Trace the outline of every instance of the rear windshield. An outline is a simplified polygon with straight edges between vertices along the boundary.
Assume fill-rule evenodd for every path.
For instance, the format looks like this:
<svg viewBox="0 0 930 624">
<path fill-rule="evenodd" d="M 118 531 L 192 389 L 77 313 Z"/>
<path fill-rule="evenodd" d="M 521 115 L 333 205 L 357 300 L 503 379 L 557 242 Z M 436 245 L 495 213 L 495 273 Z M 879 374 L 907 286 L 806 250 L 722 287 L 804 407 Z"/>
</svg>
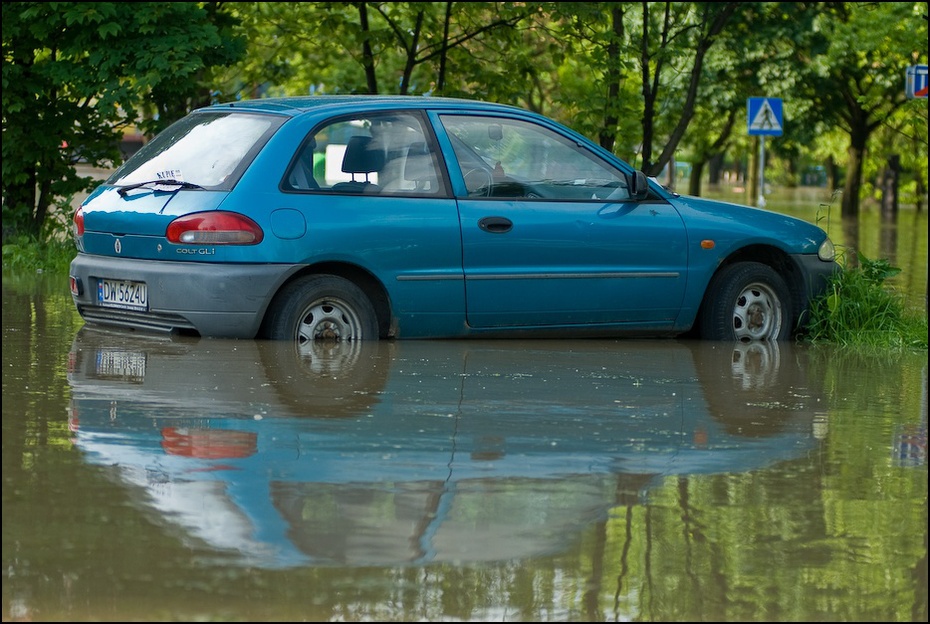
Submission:
<svg viewBox="0 0 930 624">
<path fill-rule="evenodd" d="M 176 122 L 160 133 L 129 159 L 107 180 L 108 184 L 122 186 L 160 180 L 172 180 L 194 184 L 205 188 L 226 190 L 230 189 L 267 140 L 284 121 L 285 117 L 234 112 L 193 113 Z"/>
</svg>

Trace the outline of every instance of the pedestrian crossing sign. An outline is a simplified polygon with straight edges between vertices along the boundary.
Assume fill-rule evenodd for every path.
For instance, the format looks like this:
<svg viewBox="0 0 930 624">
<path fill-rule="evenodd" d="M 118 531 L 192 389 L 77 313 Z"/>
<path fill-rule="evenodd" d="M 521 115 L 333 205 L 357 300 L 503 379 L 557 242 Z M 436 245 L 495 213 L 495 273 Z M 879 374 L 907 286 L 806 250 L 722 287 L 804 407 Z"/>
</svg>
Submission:
<svg viewBox="0 0 930 624">
<path fill-rule="evenodd" d="M 748 135 L 779 136 L 783 134 L 783 114 L 782 99 L 777 98 L 750 97 L 747 105 L 748 113 Z"/>
</svg>

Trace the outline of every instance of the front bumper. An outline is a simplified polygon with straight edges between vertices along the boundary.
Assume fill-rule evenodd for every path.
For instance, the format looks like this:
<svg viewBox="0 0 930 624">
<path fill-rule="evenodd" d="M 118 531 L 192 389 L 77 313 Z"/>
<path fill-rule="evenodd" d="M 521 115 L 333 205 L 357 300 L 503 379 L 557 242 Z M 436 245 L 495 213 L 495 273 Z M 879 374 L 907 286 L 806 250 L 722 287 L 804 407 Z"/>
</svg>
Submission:
<svg viewBox="0 0 930 624">
<path fill-rule="evenodd" d="M 815 254 L 797 254 L 790 256 L 798 268 L 801 278 L 800 288 L 793 294 L 797 303 L 796 316 L 798 321 L 803 322 L 808 317 L 806 313 L 812 301 L 822 295 L 827 289 L 833 275 L 842 271 L 842 267 L 835 261 L 826 262 L 822 260 Z"/>
</svg>

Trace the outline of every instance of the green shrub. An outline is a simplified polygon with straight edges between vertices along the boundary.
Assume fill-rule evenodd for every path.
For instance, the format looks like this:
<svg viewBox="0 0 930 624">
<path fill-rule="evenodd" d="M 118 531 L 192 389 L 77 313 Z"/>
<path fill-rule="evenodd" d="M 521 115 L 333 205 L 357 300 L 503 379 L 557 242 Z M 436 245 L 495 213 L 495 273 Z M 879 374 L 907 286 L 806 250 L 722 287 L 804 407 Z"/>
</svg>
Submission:
<svg viewBox="0 0 930 624">
<path fill-rule="evenodd" d="M 872 260 L 858 253 L 856 266 L 846 268 L 832 277 L 825 293 L 813 301 L 809 310 L 810 317 L 803 338 L 810 342 L 901 349 L 928 349 L 928 328 L 927 317 L 907 308 L 903 297 L 886 284 L 886 280 L 900 272 L 899 268 L 892 266 L 887 259 Z"/>
<path fill-rule="evenodd" d="M 26 274 L 47 272 L 53 274 L 68 274 L 70 263 L 76 254 L 76 249 L 72 240 L 58 237 L 49 237 L 43 240 L 21 234 L 4 241 L 2 248 L 2 260 L 4 273 L 11 272 Z"/>
<path fill-rule="evenodd" d="M 68 275 L 70 263 L 76 254 L 76 248 L 72 237 L 71 218 L 73 211 L 71 197 L 62 200 L 54 206 L 45 221 L 38 235 L 28 233 L 29 228 L 20 223 L 4 203 L 3 211 L 2 265 L 4 274 L 13 273 L 24 275 L 39 273 Z"/>
</svg>

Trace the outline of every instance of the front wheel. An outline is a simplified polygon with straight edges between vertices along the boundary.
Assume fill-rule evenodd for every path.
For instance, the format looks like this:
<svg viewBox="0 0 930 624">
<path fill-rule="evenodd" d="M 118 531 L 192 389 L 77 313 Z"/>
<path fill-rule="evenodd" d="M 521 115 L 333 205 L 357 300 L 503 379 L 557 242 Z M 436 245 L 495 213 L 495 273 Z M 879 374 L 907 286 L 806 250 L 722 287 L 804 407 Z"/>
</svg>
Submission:
<svg viewBox="0 0 930 624">
<path fill-rule="evenodd" d="M 742 262 L 725 267 L 712 279 L 705 296 L 699 321 L 699 333 L 703 339 L 748 342 L 762 340 L 785 340 L 790 337 L 792 316 L 788 289 L 783 279 L 769 266 L 754 262 Z"/>
<path fill-rule="evenodd" d="M 352 282 L 340 277 L 328 275 L 315 275 L 300 278 L 284 287 L 271 303 L 262 328 L 262 335 L 273 340 L 293 340 L 300 346 L 315 341 L 346 341 L 375 340 L 379 339 L 377 318 L 371 302 L 362 290 Z"/>
</svg>

